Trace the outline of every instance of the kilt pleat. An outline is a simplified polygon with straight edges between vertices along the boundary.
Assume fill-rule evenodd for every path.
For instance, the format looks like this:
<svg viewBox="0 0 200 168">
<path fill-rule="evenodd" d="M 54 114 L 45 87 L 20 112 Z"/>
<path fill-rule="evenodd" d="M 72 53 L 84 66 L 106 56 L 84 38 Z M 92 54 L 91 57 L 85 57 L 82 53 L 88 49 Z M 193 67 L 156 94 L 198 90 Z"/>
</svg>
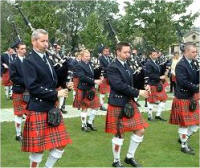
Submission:
<svg viewBox="0 0 200 168">
<path fill-rule="evenodd" d="M 5 73 L 2 74 L 2 85 L 5 86 L 11 86 L 12 85 L 12 81 L 10 79 L 9 70 L 6 70 Z"/>
<path fill-rule="evenodd" d="M 14 115 L 20 115 L 27 114 L 28 111 L 26 110 L 27 104 L 27 103 L 23 101 L 23 94 L 13 93 L 12 95 L 13 105 L 14 111 Z"/>
<path fill-rule="evenodd" d="M 189 108 L 189 100 L 187 99 L 177 99 L 176 96 L 173 100 L 171 112 L 170 116 L 169 123 L 172 124 L 183 126 L 187 126 L 200 124 L 200 116 L 199 103 L 197 100 L 197 107 L 195 111 L 190 111 Z"/>
<path fill-rule="evenodd" d="M 55 127 L 49 126 L 47 122 L 47 112 L 41 112 L 29 111 L 25 122 L 23 134 L 22 149 L 22 151 L 27 152 L 42 152 L 42 151 L 60 147 L 63 147 L 72 142 L 69 135 L 66 131 L 63 118 L 62 119 L 60 125 Z"/>
<path fill-rule="evenodd" d="M 166 101 L 168 97 L 166 93 L 165 88 L 166 86 L 167 88 L 168 84 L 166 81 L 163 85 L 162 83 L 163 88 L 164 89 L 160 92 L 157 91 L 157 86 L 150 86 L 151 90 L 151 93 L 150 93 L 148 98 L 147 99 L 148 102 L 151 103 L 155 103 L 159 101 L 163 101 L 164 102 Z"/>
<path fill-rule="evenodd" d="M 78 77 L 74 77 L 73 80 L 74 87 L 74 91 L 77 91 L 78 87 L 77 89 L 79 82 L 79 78 Z"/>
<path fill-rule="evenodd" d="M 97 95 L 95 88 L 93 88 L 91 89 L 95 92 L 95 96 L 93 100 L 91 101 L 86 98 L 88 97 L 83 98 L 83 91 L 79 89 L 77 90 L 73 104 L 73 107 L 80 109 L 89 109 L 87 108 L 95 109 L 99 108 L 101 106 L 100 104 L 99 97 Z"/>
<path fill-rule="evenodd" d="M 123 118 L 119 120 L 120 125 L 120 129 L 119 129 L 121 134 L 123 134 L 125 132 L 129 132 L 142 129 L 148 127 L 148 123 L 144 120 L 135 102 L 132 101 L 131 103 L 135 113 L 133 117 L 129 119 L 125 117 L 121 117 Z M 115 134 L 117 133 L 117 127 L 118 117 L 122 109 L 122 107 L 110 105 L 110 103 L 108 106 L 106 118 L 105 132 Z"/>
<path fill-rule="evenodd" d="M 108 79 L 106 78 L 104 78 L 103 82 L 100 84 L 98 90 L 100 94 L 103 94 L 110 93 L 110 86 L 108 82 Z"/>
</svg>

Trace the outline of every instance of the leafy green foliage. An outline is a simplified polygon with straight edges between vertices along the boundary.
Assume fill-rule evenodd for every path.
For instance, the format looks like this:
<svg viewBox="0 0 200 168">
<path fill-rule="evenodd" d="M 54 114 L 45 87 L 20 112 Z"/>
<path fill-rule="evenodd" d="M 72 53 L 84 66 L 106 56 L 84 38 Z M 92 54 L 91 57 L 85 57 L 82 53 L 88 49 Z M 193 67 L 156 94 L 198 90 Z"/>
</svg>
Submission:
<svg viewBox="0 0 200 168">
<path fill-rule="evenodd" d="M 167 52 L 169 46 L 177 42 L 178 40 L 176 33 L 177 26 L 183 33 L 190 29 L 194 21 L 199 14 L 200 13 L 190 14 L 192 13 L 186 14 L 186 8 L 193 2 L 192 0 L 186 1 L 177 0 L 173 2 L 171 1 L 157 0 L 153 1 L 143 0 L 137 0 L 132 3 L 126 2 L 126 15 L 122 16 L 120 15 L 117 2 L 113 0 L 101 1 L 43 1 L 18 1 L 19 6 L 34 28 L 41 28 L 46 29 L 49 33 L 50 42 L 55 42 L 66 46 L 66 51 L 69 52 L 76 50 L 80 43 L 82 43 L 95 53 L 96 53 L 98 46 L 102 43 L 114 48 L 116 42 L 113 36 L 108 29 L 106 19 L 109 19 L 117 33 L 119 40 L 134 43 L 137 37 L 141 37 L 143 40 L 140 45 L 145 49 L 150 45 Z M 13 42 L 16 36 L 13 30 L 11 21 L 14 21 L 17 26 L 20 35 L 24 42 L 30 47 L 31 47 L 30 37 L 31 31 L 29 27 L 25 25 L 25 23 L 17 8 L 9 4 L 5 1 L 1 1 L 1 24 L 2 28 L 1 32 L 2 38 L 1 43 L 3 52 Z M 10 16 L 10 22 L 7 21 L 8 16 Z"/>
<path fill-rule="evenodd" d="M 150 1 L 145 0 L 145 1 L 136 0 L 133 4 L 127 2 L 126 13 L 120 24 L 120 34 L 121 38 L 124 38 L 130 42 L 131 42 L 137 37 L 143 37 L 143 45 L 149 45 L 155 47 L 164 51 L 168 50 L 169 46 L 177 42 L 176 29 L 177 24 L 183 33 L 184 32 L 190 29 L 194 20 L 199 14 L 197 13 L 193 15 L 191 14 L 185 14 L 187 8 L 192 2 L 192 0 L 188 1 L 182 1 L 178 0 L 174 2 L 170 2 L 162 0 Z"/>
</svg>

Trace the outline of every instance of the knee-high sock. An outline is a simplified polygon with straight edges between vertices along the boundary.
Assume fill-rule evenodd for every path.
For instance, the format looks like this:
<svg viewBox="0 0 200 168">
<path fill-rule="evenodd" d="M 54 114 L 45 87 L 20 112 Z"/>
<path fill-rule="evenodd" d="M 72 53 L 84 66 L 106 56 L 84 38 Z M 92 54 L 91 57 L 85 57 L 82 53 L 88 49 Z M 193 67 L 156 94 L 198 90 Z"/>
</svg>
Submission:
<svg viewBox="0 0 200 168">
<path fill-rule="evenodd" d="M 73 89 L 73 100 L 74 100 L 76 93 Z"/>
<path fill-rule="evenodd" d="M 133 134 L 130 139 L 130 143 L 127 155 L 127 158 L 134 158 L 134 157 L 136 150 L 141 142 L 143 141 L 143 137 L 145 136 L 139 136 L 135 134 Z"/>
<path fill-rule="evenodd" d="M 64 97 L 59 97 L 59 106 L 60 110 L 61 108 L 64 103 Z"/>
<path fill-rule="evenodd" d="M 81 112 L 80 115 L 81 117 L 82 127 L 86 126 L 87 118 L 87 111 L 83 112 Z"/>
<path fill-rule="evenodd" d="M 5 86 L 5 94 L 8 99 L 9 96 L 9 86 Z"/>
<path fill-rule="evenodd" d="M 30 161 L 30 168 L 38 168 L 40 163 L 42 160 L 43 154 L 41 153 L 31 153 L 29 157 Z"/>
<path fill-rule="evenodd" d="M 100 98 L 99 96 L 100 100 L 100 103 L 102 107 L 104 104 L 104 99 L 105 95 L 104 94 L 100 94 Z"/>
<path fill-rule="evenodd" d="M 181 147 L 183 148 L 187 147 L 187 146 L 188 134 L 187 136 L 188 132 L 188 128 L 186 127 L 182 128 L 184 127 L 180 127 L 178 130 L 179 135 L 181 142 Z"/>
<path fill-rule="evenodd" d="M 158 108 L 157 111 L 156 116 L 161 116 L 162 111 L 163 111 L 165 106 L 165 102 L 161 102 L 158 104 Z"/>
<path fill-rule="evenodd" d="M 13 86 L 9 86 L 9 96 L 11 97 L 13 92 L 12 87 Z"/>
<path fill-rule="evenodd" d="M 49 154 L 48 158 L 45 164 L 45 167 L 48 168 L 52 168 L 57 161 L 57 160 L 61 158 L 64 152 L 64 150 L 52 149 Z"/>
<path fill-rule="evenodd" d="M 153 111 L 153 104 L 148 102 L 148 117 L 151 118 L 153 117 L 153 113 L 152 115 Z"/>
<path fill-rule="evenodd" d="M 189 137 L 194 133 L 198 131 L 199 127 L 196 125 L 192 125 L 194 126 L 189 126 L 188 129 L 188 135 Z"/>
<path fill-rule="evenodd" d="M 112 142 L 112 148 L 114 160 L 114 162 L 119 161 L 120 161 L 120 157 L 121 147 L 123 144 L 124 139 L 119 138 L 117 137 L 113 137 Z"/>
<path fill-rule="evenodd" d="M 19 136 L 21 135 L 21 127 L 22 121 L 22 117 L 16 116 L 15 114 L 15 125 L 16 131 L 16 135 Z"/>
<path fill-rule="evenodd" d="M 89 124 L 93 124 L 94 118 L 95 120 L 96 111 L 97 110 L 91 109 L 88 121 Z"/>
</svg>

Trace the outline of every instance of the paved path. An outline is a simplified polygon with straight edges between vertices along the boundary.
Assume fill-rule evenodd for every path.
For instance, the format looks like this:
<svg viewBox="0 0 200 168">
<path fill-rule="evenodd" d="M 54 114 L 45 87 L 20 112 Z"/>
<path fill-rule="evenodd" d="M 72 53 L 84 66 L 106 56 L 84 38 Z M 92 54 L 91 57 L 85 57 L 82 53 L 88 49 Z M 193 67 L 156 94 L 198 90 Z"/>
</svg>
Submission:
<svg viewBox="0 0 200 168">
<path fill-rule="evenodd" d="M 13 108 L 10 108 L 6 109 L 1 109 L 0 116 L 0 122 L 9 121 L 13 121 L 14 119 Z M 66 105 L 68 106 L 66 108 L 68 112 L 67 114 L 63 114 L 64 119 L 65 118 L 69 118 L 78 117 L 80 116 L 80 110 L 78 110 L 74 108 L 70 105 Z M 144 106 L 145 101 L 139 101 L 139 104 L 142 106 L 138 108 L 140 109 L 140 112 L 147 112 L 147 110 Z M 165 107 L 165 110 L 170 110 L 171 108 L 171 106 L 172 100 L 168 100 Z M 106 115 L 106 111 L 97 110 L 97 115 Z M 169 97 L 171 97 L 170 95 Z"/>
</svg>

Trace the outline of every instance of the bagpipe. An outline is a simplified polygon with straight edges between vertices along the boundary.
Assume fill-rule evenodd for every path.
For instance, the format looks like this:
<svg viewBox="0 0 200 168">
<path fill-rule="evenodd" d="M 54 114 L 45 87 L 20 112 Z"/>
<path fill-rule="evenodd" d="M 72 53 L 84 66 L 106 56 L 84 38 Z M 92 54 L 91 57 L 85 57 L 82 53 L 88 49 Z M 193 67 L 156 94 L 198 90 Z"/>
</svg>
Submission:
<svg viewBox="0 0 200 168">
<path fill-rule="evenodd" d="M 95 57 L 92 57 L 91 60 L 90 59 L 92 65 L 94 69 L 94 79 L 100 79 L 100 76 L 101 78 L 103 71 L 102 73 L 102 69 L 99 62 L 99 59 Z M 101 55 L 99 54 L 98 53 L 99 56 L 98 57 Z"/>
<path fill-rule="evenodd" d="M 21 42 L 22 40 L 20 36 L 19 32 L 15 23 L 11 18 L 11 16 L 8 16 L 7 19 L 7 21 L 11 23 L 13 29 L 17 38 L 18 39 L 13 39 L 16 40 L 18 43 L 18 41 Z"/>
<path fill-rule="evenodd" d="M 49 49 L 46 49 L 47 55 L 48 53 L 49 58 L 52 62 L 54 67 L 55 67 L 55 69 L 61 68 L 70 58 L 70 55 L 65 55 L 61 57 L 61 55 L 59 53 L 55 52 L 54 46 L 50 43 L 49 44 Z M 18 10 L 22 17 L 25 23 L 31 30 L 33 32 L 35 29 L 30 22 L 26 16 L 25 16 L 20 7 L 18 4 L 19 3 L 14 3 L 10 4 L 13 5 L 17 10 L 18 8 Z"/>
<path fill-rule="evenodd" d="M 134 87 L 138 89 L 144 89 L 145 81 L 146 81 L 145 78 L 145 74 L 144 72 L 145 68 L 143 64 L 142 66 L 142 61 L 144 61 L 142 57 L 141 56 L 137 56 L 132 54 L 130 58 L 127 61 L 127 62 L 132 70 L 133 70 L 133 77 L 134 83 Z M 107 18 L 106 22 L 107 21 L 109 28 L 112 34 L 113 34 L 117 44 L 118 43 L 120 42 L 116 33 L 111 24 L 109 20 Z"/>
<path fill-rule="evenodd" d="M 46 49 L 46 52 L 53 65 L 55 70 L 56 70 L 56 72 L 63 74 L 59 76 L 61 76 L 61 79 L 58 79 L 58 83 L 61 84 L 66 83 L 66 78 L 67 78 L 69 73 L 69 69 L 67 68 L 68 62 L 70 58 L 70 55 L 66 55 L 65 57 L 65 55 L 61 57 L 53 48 L 53 46 L 50 42 L 49 45 L 49 49 Z M 21 9 L 17 3 L 13 3 L 10 5 L 12 5 L 16 8 L 17 8 L 23 19 L 26 25 L 30 28 L 33 33 L 35 29 L 27 18 L 24 14 Z M 69 76 L 72 80 L 72 76 L 70 75 Z"/>
</svg>

